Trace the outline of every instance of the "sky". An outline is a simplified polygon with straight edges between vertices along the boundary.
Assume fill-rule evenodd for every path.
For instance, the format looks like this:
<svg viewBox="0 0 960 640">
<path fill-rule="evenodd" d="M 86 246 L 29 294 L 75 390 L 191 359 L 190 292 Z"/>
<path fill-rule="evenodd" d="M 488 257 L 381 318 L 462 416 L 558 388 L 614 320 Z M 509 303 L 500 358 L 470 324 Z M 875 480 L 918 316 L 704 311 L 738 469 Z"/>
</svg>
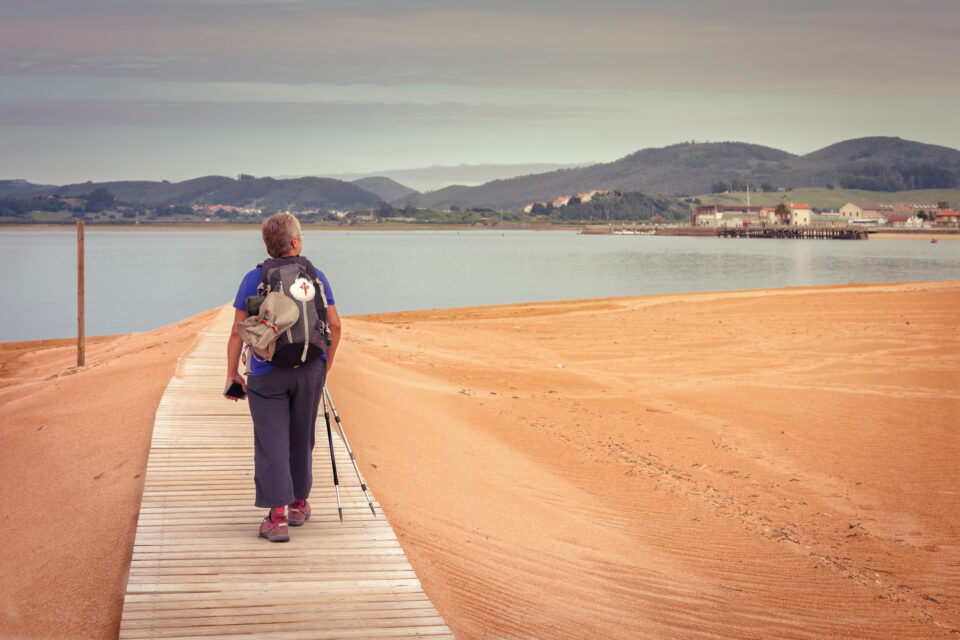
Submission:
<svg viewBox="0 0 960 640">
<path fill-rule="evenodd" d="M 136 179 L 177 181 L 205 175 L 297 176 L 371 172 L 438 165 L 544 163 L 579 164 L 611 161 L 640 149 L 692 141 L 744 141 L 804 154 L 849 138 L 883 135 L 960 148 L 960 3 L 956 0 L 592 0 L 588 2 L 526 0 L 0 0 L 0 179 L 23 179 L 43 184 Z"/>
</svg>

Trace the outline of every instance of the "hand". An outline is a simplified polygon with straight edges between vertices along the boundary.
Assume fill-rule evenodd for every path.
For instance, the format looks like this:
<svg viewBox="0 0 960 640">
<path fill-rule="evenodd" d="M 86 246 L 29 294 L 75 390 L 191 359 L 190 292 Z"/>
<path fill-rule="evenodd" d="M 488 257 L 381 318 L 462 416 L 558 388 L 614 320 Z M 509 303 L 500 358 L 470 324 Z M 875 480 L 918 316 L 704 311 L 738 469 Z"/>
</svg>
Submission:
<svg viewBox="0 0 960 640">
<path fill-rule="evenodd" d="M 224 397 L 235 402 L 238 401 L 238 398 L 227 396 L 226 392 L 233 383 L 239 383 L 245 394 L 247 391 L 244 377 L 238 372 L 233 372 L 232 374 L 228 375 L 224 389 Z"/>
</svg>

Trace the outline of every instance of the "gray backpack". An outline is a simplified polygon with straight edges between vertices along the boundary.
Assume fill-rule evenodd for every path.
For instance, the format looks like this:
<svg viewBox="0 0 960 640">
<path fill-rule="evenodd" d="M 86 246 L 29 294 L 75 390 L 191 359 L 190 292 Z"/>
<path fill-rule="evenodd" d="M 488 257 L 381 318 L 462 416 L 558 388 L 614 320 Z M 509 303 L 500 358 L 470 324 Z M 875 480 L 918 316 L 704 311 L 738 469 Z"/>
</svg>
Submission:
<svg viewBox="0 0 960 640">
<path fill-rule="evenodd" d="M 330 330 L 327 321 L 327 303 L 322 280 L 317 276 L 317 271 L 306 257 L 299 256 L 271 258 L 259 265 L 262 270 L 257 296 L 250 296 L 245 301 L 249 318 L 240 325 L 248 324 L 250 333 L 257 332 L 261 345 L 252 344 L 260 357 L 279 367 L 295 367 L 318 358 L 325 354 L 331 342 Z M 262 304 L 269 298 L 275 298 L 268 304 Z M 295 304 L 278 298 L 282 296 Z M 278 318 L 277 309 L 283 309 Z"/>
</svg>

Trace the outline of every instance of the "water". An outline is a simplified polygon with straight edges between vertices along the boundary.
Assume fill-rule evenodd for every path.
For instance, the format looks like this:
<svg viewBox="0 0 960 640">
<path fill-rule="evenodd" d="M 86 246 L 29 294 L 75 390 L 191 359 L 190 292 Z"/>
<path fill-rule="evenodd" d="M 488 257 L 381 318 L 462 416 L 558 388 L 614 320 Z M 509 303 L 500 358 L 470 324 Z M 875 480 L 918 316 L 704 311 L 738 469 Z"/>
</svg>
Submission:
<svg viewBox="0 0 960 640">
<path fill-rule="evenodd" d="M 960 279 L 960 242 L 947 241 L 931 245 L 927 236 L 906 240 L 835 241 L 581 235 L 564 231 L 413 231 L 379 232 L 307 231 L 304 252 L 330 278 L 340 315 L 419 309 L 678 292 L 833 284 Z M 231 301 L 243 274 L 266 256 L 258 231 L 154 231 L 86 229 L 86 333 L 90 335 L 144 331 L 168 324 Z M 0 230 L 0 260 L 9 307 L 0 326 L 0 341 L 76 336 L 76 233 L 72 230 Z"/>
</svg>

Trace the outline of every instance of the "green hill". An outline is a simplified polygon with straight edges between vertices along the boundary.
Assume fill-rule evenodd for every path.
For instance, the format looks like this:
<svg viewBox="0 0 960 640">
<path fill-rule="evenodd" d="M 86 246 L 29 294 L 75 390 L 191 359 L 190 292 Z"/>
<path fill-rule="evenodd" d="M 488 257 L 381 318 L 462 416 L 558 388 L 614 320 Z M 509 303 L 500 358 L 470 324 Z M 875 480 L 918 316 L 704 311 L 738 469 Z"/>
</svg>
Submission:
<svg viewBox="0 0 960 640">
<path fill-rule="evenodd" d="M 420 195 L 414 202 L 419 206 L 439 208 L 452 206 L 514 209 L 534 201 L 549 201 L 558 197 L 596 189 L 640 192 L 656 194 L 700 194 L 753 185 L 753 191 L 762 186 L 772 191 L 778 188 L 814 188 L 831 186 L 858 185 L 869 194 L 878 190 L 895 191 L 926 186 L 942 189 L 956 188 L 960 175 L 960 150 L 888 137 L 874 137 L 844 141 L 803 156 L 763 146 L 735 142 L 713 143 L 688 143 L 638 151 L 613 162 L 494 181 L 475 187 L 454 186 Z M 858 199 L 876 199 L 869 195 Z"/>
<path fill-rule="evenodd" d="M 376 207 L 381 200 L 379 196 L 354 184 L 333 179 L 308 177 L 293 179 L 256 178 L 252 176 L 242 176 L 238 179 L 219 176 L 206 176 L 176 183 L 151 181 L 89 182 L 35 190 L 29 195 L 56 195 L 62 197 L 81 197 L 100 188 L 106 189 L 124 203 L 154 206 L 200 204 L 263 208 L 282 210 L 331 209 L 363 209 Z"/>
</svg>

